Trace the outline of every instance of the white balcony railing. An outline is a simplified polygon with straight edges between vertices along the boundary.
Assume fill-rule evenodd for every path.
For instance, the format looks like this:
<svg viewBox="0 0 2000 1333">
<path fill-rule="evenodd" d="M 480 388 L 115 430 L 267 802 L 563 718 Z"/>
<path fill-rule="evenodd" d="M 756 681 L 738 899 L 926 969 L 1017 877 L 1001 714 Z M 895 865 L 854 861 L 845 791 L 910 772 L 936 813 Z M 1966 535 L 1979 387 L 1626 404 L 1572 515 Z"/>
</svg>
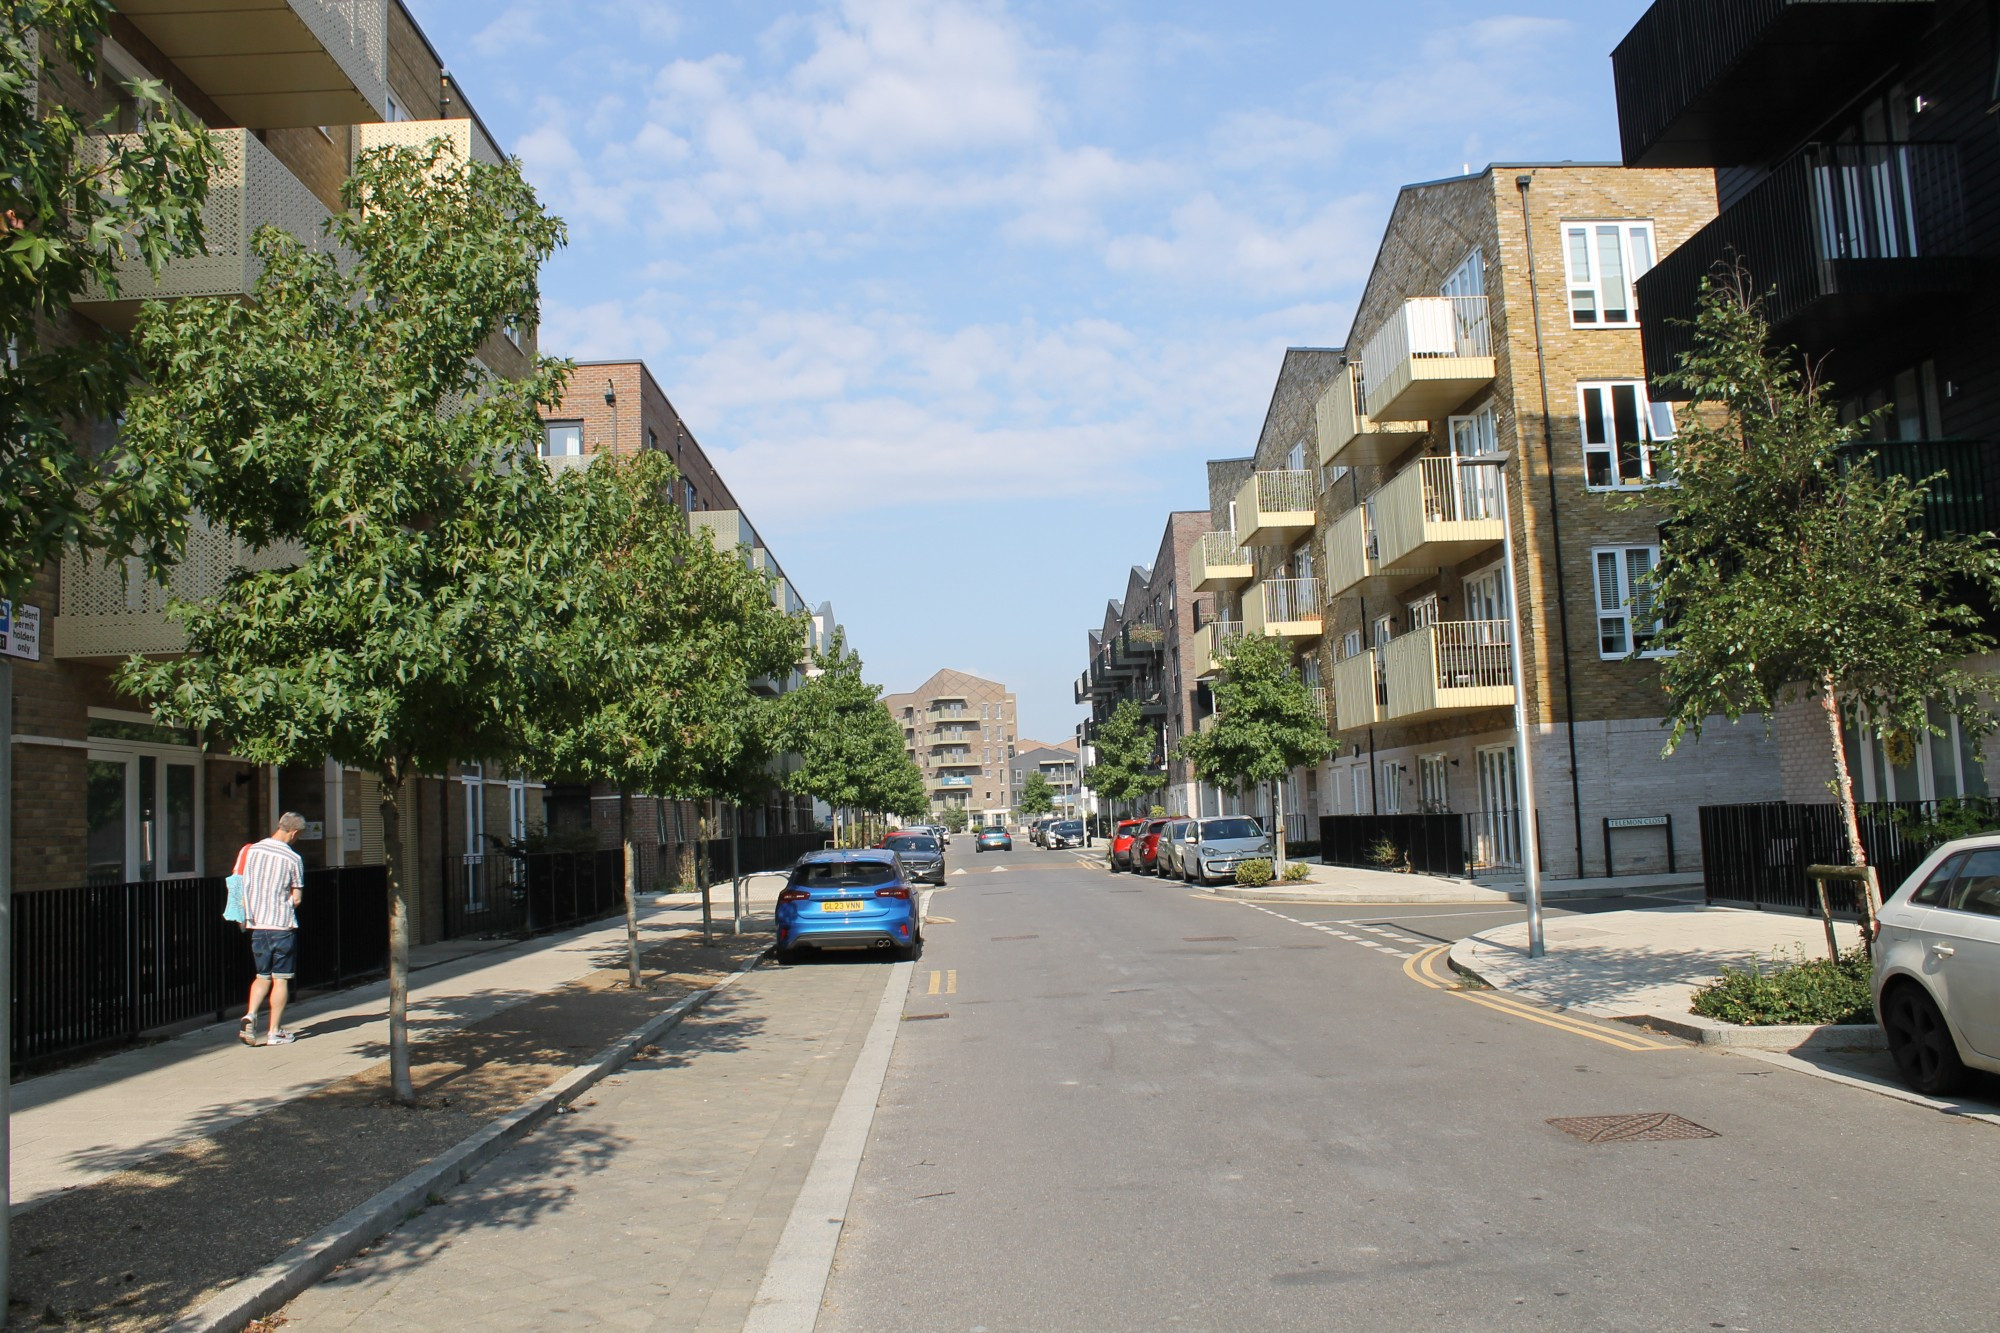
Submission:
<svg viewBox="0 0 2000 1333">
<path fill-rule="evenodd" d="M 1247 582 L 1254 574 L 1249 551 L 1240 544 L 1232 532 L 1216 530 L 1205 533 L 1196 544 L 1192 556 L 1192 585 L 1196 591 L 1211 591 Z"/>
<path fill-rule="evenodd" d="M 1436 622 L 1391 641 L 1382 651 L 1387 679 L 1387 715 L 1391 718 L 1415 717 L 1453 709 L 1509 706 L 1513 703 L 1514 683 L 1509 622 L 1502 620 Z"/>
<path fill-rule="evenodd" d="M 1315 578 L 1269 579 L 1260 588 L 1264 623 L 1268 626 L 1321 620 L 1323 613 L 1324 602 L 1320 579 Z"/>
<path fill-rule="evenodd" d="M 1310 512 L 1315 509 L 1317 497 L 1316 476 L 1312 470 L 1259 471 L 1255 476 L 1257 508 L 1261 514 Z"/>
<path fill-rule="evenodd" d="M 1493 354 L 1488 299 L 1484 296 L 1437 296 L 1406 300 L 1364 344 L 1361 359 L 1367 415 L 1386 418 L 1395 400 L 1408 388 L 1414 376 L 1410 363 L 1422 360 L 1488 358 Z"/>
<path fill-rule="evenodd" d="M 1378 542 L 1372 554 L 1382 566 L 1437 565 L 1448 563 L 1501 540 L 1505 534 L 1499 504 L 1499 481 L 1491 467 L 1461 467 L 1456 457 L 1442 456 L 1418 459 L 1372 497 L 1372 530 Z"/>
</svg>

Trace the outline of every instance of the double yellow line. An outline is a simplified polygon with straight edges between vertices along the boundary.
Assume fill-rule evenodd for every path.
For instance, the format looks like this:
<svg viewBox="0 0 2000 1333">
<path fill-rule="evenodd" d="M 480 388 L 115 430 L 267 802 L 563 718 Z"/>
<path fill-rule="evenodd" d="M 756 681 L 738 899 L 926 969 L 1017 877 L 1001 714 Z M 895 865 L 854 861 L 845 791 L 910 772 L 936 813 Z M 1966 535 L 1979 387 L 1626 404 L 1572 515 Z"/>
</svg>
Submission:
<svg viewBox="0 0 2000 1333">
<path fill-rule="evenodd" d="M 949 995 L 957 993 L 957 970 L 951 969 L 942 972 L 934 970 L 929 972 L 927 995 L 934 996 L 944 994 Z"/>
<path fill-rule="evenodd" d="M 1616 1031 L 1587 1021 L 1549 1012 L 1499 994 L 1460 989 L 1452 977 L 1437 971 L 1450 946 L 1437 946 L 1414 955 L 1404 963 L 1403 970 L 1406 976 L 1424 986 L 1446 992 L 1464 1000 L 1512 1017 L 1523 1019 L 1629 1051 L 1640 1052 L 1678 1049 L 1677 1044 L 1652 1038 L 1636 1032 Z"/>
</svg>

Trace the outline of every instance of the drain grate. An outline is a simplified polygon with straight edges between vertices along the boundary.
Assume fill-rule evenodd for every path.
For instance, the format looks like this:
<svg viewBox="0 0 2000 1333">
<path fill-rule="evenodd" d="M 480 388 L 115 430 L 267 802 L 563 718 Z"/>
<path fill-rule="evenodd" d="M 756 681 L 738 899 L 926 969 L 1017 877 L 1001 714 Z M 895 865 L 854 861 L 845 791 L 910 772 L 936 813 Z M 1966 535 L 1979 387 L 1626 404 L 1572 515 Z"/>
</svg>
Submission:
<svg viewBox="0 0 2000 1333">
<path fill-rule="evenodd" d="M 1603 1143 L 1652 1140 L 1688 1140 L 1719 1137 L 1718 1133 L 1675 1114 L 1662 1112 L 1649 1112 L 1548 1119 L 1547 1123 L 1563 1132 L 1588 1143 Z"/>
<path fill-rule="evenodd" d="M 949 1019 L 950 1013 L 934 1013 L 912 1014 L 902 1016 L 903 1022 Z"/>
<path fill-rule="evenodd" d="M 1201 936 L 1183 937 L 1184 942 L 1235 942 L 1238 937 L 1227 935 L 1211 935 L 1209 936 Z"/>
</svg>

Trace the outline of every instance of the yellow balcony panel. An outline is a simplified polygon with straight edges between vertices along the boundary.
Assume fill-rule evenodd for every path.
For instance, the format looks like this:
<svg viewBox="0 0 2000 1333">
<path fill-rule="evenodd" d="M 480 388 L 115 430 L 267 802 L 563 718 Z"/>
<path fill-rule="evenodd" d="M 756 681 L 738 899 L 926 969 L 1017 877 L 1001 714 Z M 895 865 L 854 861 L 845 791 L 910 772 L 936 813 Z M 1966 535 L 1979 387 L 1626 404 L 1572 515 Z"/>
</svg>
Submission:
<svg viewBox="0 0 2000 1333">
<path fill-rule="evenodd" d="M 86 287 L 75 303 L 79 312 L 110 328 L 130 328 L 142 300 L 249 295 L 262 269 L 251 243 L 256 232 L 268 223 L 297 237 L 310 249 L 325 249 L 331 244 L 322 234 L 330 211 L 250 132 L 241 128 L 209 131 L 222 160 L 211 177 L 203 214 L 207 252 L 169 260 L 156 281 L 136 255 L 129 255 L 117 265 L 118 291 L 113 293 L 93 283 Z"/>
<path fill-rule="evenodd" d="M 1195 592 L 1213 592 L 1241 586 L 1255 577 L 1249 551 L 1239 544 L 1233 534 L 1225 531 L 1212 531 L 1204 534 L 1195 544 L 1190 557 L 1190 576 Z"/>
<path fill-rule="evenodd" d="M 1270 579 L 1251 588 L 1244 596 L 1245 634 L 1287 638 L 1310 638 L 1320 636 L 1323 628 L 1323 599 L 1321 582 L 1318 578 Z"/>
<path fill-rule="evenodd" d="M 1385 720 L 1385 686 L 1378 651 L 1371 649 L 1335 663 L 1333 669 L 1334 727 L 1337 732 L 1373 725 Z"/>
<path fill-rule="evenodd" d="M 1378 559 L 1379 537 L 1372 519 L 1373 500 L 1346 512 L 1330 526 L 1326 544 L 1328 597 L 1387 595 L 1436 576 L 1438 567 L 1411 563 L 1383 567 Z"/>
<path fill-rule="evenodd" d="M 1382 567 L 1403 570 L 1419 567 L 1440 568 L 1453 565 L 1504 541 L 1504 528 L 1499 505 L 1499 484 L 1492 468 L 1462 468 L 1455 458 L 1446 456 L 1420 458 L 1371 497 L 1377 557 Z"/>
<path fill-rule="evenodd" d="M 1278 470 L 1253 473 L 1240 488 L 1236 502 L 1237 539 L 1243 546 L 1288 544 L 1308 532 L 1314 526 L 1318 492 L 1316 473 L 1308 470 Z"/>
<path fill-rule="evenodd" d="M 423 151 L 434 139 L 443 139 L 460 160 L 473 160 L 496 166 L 502 165 L 504 159 L 478 123 L 468 118 L 437 120 L 413 120 L 355 125 L 356 153 L 387 147 L 406 147 Z"/>
<path fill-rule="evenodd" d="M 1406 300 L 1364 344 L 1362 358 L 1365 412 L 1377 422 L 1434 420 L 1443 417 L 1495 378 L 1488 304 L 1484 296 L 1438 297 Z"/>
<path fill-rule="evenodd" d="M 1226 664 L 1231 645 L 1244 635 L 1244 623 L 1240 620 L 1216 620 L 1202 627 L 1194 634 L 1192 660 L 1198 679 L 1211 679 L 1221 674 Z"/>
<path fill-rule="evenodd" d="M 1315 408 L 1319 464 L 1350 467 L 1385 465 L 1420 443 L 1428 427 L 1424 422 L 1391 421 L 1378 422 L 1364 411 L 1364 384 L 1360 364 L 1351 362 L 1344 367 L 1320 399 Z"/>
<path fill-rule="evenodd" d="M 224 596 L 230 576 L 239 569 L 278 569 L 298 562 L 299 549 L 288 544 L 256 550 L 246 545 L 227 530 L 211 528 L 198 519 L 189 534 L 185 554 L 163 587 L 146 576 L 136 560 L 118 560 L 108 565 L 98 556 L 72 551 L 63 556 L 57 611 L 51 627 L 52 653 L 56 658 L 125 657 L 134 654 L 157 656 L 178 654 L 186 650 L 185 631 L 165 615 L 169 600 L 196 601 Z"/>
<path fill-rule="evenodd" d="M 1383 649 L 1387 718 L 1396 721 L 1418 719 L 1466 710 L 1511 707 L 1514 701 L 1514 683 L 1508 621 L 1446 621 L 1415 630 L 1386 644 Z"/>
<path fill-rule="evenodd" d="M 360 124 L 382 120 L 387 110 L 389 0 L 116 0 L 116 9 L 201 89 L 235 123 L 254 128 Z"/>
</svg>

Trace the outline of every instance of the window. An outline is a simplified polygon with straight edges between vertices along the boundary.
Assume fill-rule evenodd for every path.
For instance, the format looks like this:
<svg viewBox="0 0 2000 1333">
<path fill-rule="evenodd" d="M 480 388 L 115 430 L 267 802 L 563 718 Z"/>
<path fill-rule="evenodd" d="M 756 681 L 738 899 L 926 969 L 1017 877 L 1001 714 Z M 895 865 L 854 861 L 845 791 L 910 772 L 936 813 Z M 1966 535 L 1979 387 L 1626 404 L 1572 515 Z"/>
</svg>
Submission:
<svg viewBox="0 0 2000 1333">
<path fill-rule="evenodd" d="M 1380 616 L 1373 621 L 1373 646 L 1379 648 L 1391 641 L 1394 636 L 1393 616 Z"/>
<path fill-rule="evenodd" d="M 1362 636 L 1359 629 L 1345 631 L 1341 643 L 1341 659 L 1346 660 L 1360 655 L 1362 651 Z"/>
<path fill-rule="evenodd" d="M 1593 382 L 1579 384 L 1580 415 L 1587 485 L 1594 489 L 1646 486 L 1665 479 L 1663 468 L 1656 467 L 1653 444 L 1672 439 L 1676 429 L 1670 403 L 1649 403 L 1642 381 Z"/>
<path fill-rule="evenodd" d="M 1469 621 L 1507 622 L 1511 619 L 1508 582 L 1503 564 L 1497 563 L 1466 577 L 1462 587 L 1464 602 L 1464 618 Z"/>
<path fill-rule="evenodd" d="M 1859 719 L 1849 718 L 1842 736 L 1859 798 L 1866 801 L 1925 801 L 1987 795 L 1989 790 L 1979 744 L 1961 728 L 1956 717 L 1933 705 L 1928 719 L 1940 734 L 1925 732 L 1913 738 L 1898 738 L 1886 743 L 1864 714 Z"/>
<path fill-rule="evenodd" d="M 391 123 L 405 121 L 411 119 L 409 112 L 402 106 L 393 93 L 385 96 L 385 121 Z"/>
<path fill-rule="evenodd" d="M 1295 471 L 1304 470 L 1305 466 L 1306 451 L 1304 442 L 1300 441 L 1294 444 L 1286 457 L 1285 466 L 1287 470 Z"/>
<path fill-rule="evenodd" d="M 1946 907 L 1953 910 L 1988 916 L 2000 916 L 2000 851 L 1987 849 L 1973 851 L 1965 856 L 1959 870 Z"/>
<path fill-rule="evenodd" d="M 583 453 L 583 427 L 581 421 L 551 421 L 546 424 L 543 452 L 543 457 L 578 457 Z"/>
<path fill-rule="evenodd" d="M 661 447 L 657 431 L 649 426 L 646 430 L 646 448 L 651 451 L 659 451 Z"/>
<path fill-rule="evenodd" d="M 1612 222 L 1564 223 L 1564 257 L 1572 325 L 1576 327 L 1635 327 L 1638 322 L 1635 299 L 1635 281 L 1654 265 L 1652 222 Z"/>
<path fill-rule="evenodd" d="M 1444 813 L 1450 810 L 1448 787 L 1448 760 L 1445 754 L 1422 755 L 1419 759 L 1419 785 L 1423 813 Z"/>
<path fill-rule="evenodd" d="M 1399 776 L 1401 767 L 1393 761 L 1382 761 L 1379 766 L 1381 785 L 1379 814 L 1401 814 Z"/>
<path fill-rule="evenodd" d="M 1500 469 L 1494 466 L 1454 467 L 1454 484 L 1457 490 L 1461 518 L 1469 520 L 1499 517 Z M 1489 404 L 1475 414 L 1447 418 L 1451 452 L 1454 459 L 1489 456 L 1499 452 L 1496 418 Z"/>
<path fill-rule="evenodd" d="M 1454 270 L 1440 286 L 1440 295 L 1447 297 L 1476 297 L 1485 295 L 1484 283 L 1483 252 L 1476 247 Z"/>
<path fill-rule="evenodd" d="M 1407 604 L 1410 628 L 1412 632 L 1437 624 L 1439 617 L 1439 606 L 1437 594 L 1432 593 Z"/>
<path fill-rule="evenodd" d="M 1964 864 L 1967 854 L 1945 858 L 1913 894 L 1909 901 L 1911 905 L 1942 906 L 1947 902 L 1953 881 L 1960 867 Z"/>
<path fill-rule="evenodd" d="M 518 350 L 524 350 L 524 341 L 523 322 L 521 317 L 510 315 L 503 320 L 502 331 L 506 339 Z"/>
<path fill-rule="evenodd" d="M 1651 655 L 1661 624 L 1650 581 L 1658 556 L 1657 547 L 1596 548 L 1593 552 L 1601 657 L 1616 660 L 1634 654 Z"/>
</svg>

